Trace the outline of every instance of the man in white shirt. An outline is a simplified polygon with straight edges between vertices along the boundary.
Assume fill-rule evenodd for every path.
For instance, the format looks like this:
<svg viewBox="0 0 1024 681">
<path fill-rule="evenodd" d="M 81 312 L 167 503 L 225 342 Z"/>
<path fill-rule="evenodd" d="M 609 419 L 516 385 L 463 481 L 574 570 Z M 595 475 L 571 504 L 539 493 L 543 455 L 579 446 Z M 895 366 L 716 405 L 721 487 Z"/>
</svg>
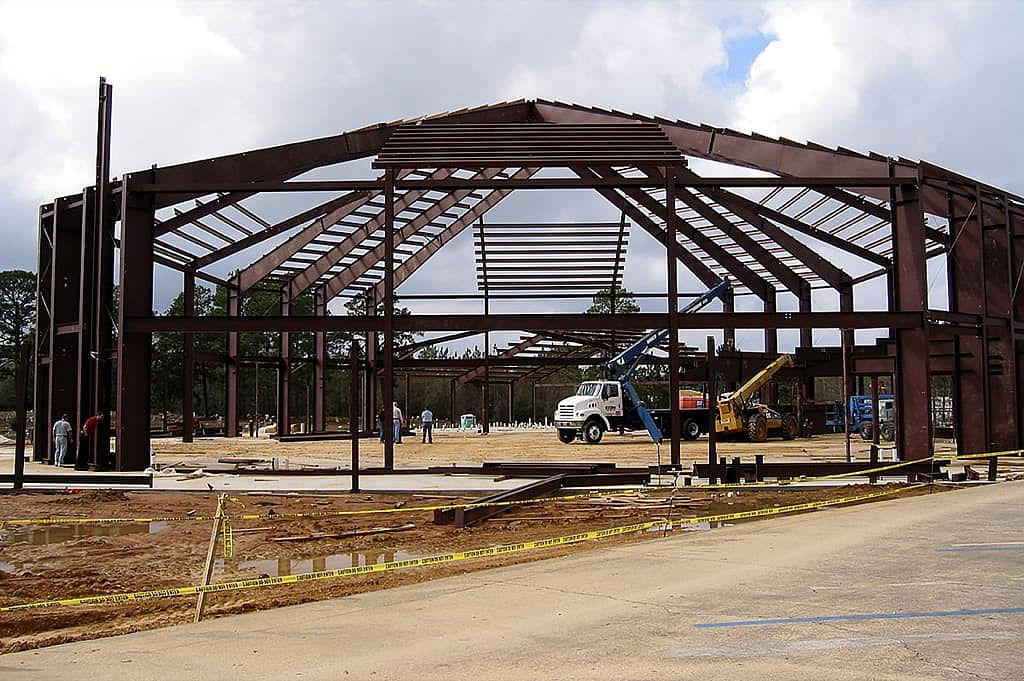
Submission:
<svg viewBox="0 0 1024 681">
<path fill-rule="evenodd" d="M 65 415 L 64 415 L 53 425 L 53 432 L 55 447 L 54 465 L 58 467 L 62 466 L 67 452 L 68 446 L 73 430 Z"/>
<path fill-rule="evenodd" d="M 432 444 L 432 428 L 433 414 L 429 408 L 425 408 L 421 414 L 423 444 L 428 442 Z"/>
<path fill-rule="evenodd" d="M 402 412 L 398 406 L 397 402 L 393 402 L 394 441 L 394 443 L 398 444 L 402 442 L 401 438 L 403 421 L 404 421 Z"/>
</svg>

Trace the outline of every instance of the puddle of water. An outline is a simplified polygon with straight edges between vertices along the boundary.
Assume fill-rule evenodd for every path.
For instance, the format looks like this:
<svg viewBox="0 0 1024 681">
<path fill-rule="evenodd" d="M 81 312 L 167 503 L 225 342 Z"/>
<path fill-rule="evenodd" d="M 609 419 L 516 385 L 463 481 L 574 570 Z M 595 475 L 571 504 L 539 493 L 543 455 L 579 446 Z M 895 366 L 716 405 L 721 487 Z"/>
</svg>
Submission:
<svg viewBox="0 0 1024 681">
<path fill-rule="evenodd" d="M 251 571 L 273 577 L 316 572 L 405 560 L 421 557 L 426 554 L 415 554 L 404 551 L 383 551 L 379 552 L 354 552 L 300 559 L 284 558 L 259 560 L 240 562 L 235 567 L 239 570 Z M 224 568 L 223 561 L 219 561 L 215 568 L 222 572 Z"/>
<path fill-rule="evenodd" d="M 147 523 L 134 523 L 103 525 L 28 526 L 11 528 L 0 534 L 0 543 L 17 543 L 33 545 L 45 545 L 61 543 L 89 537 L 101 537 L 148 533 L 153 535 L 169 528 L 168 522 L 158 521 Z"/>
</svg>

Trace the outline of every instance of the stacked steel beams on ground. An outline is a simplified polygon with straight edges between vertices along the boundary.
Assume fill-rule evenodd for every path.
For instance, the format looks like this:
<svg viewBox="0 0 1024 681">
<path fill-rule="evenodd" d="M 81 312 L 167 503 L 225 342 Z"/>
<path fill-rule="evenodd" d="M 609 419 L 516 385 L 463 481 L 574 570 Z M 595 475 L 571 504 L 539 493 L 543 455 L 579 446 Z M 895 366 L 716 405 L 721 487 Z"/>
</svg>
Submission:
<svg viewBox="0 0 1024 681">
<path fill-rule="evenodd" d="M 1024 297 L 1018 285 L 1024 257 L 1015 244 L 1024 233 L 1024 198 L 927 163 L 796 142 L 673 120 L 541 100 L 512 102 L 371 126 L 340 135 L 138 172 L 109 181 L 111 88 L 101 82 L 96 182 L 83 192 L 44 204 L 40 210 L 35 459 L 50 459 L 48 424 L 65 412 L 79 429 L 90 413 L 107 415 L 94 442 L 107 442 L 105 428 L 115 428 L 116 459 L 100 446 L 88 456 L 91 467 L 138 471 L 149 464 L 151 343 L 154 332 L 183 333 L 185 438 L 192 432 L 192 369 L 199 360 L 225 365 L 226 435 L 238 434 L 240 333 L 279 333 L 279 353 L 268 361 L 278 378 L 277 423 L 290 424 L 290 376 L 299 364 L 312 366 L 310 422 L 317 433 L 325 427 L 324 383 L 331 359 L 325 335 L 335 330 L 361 339 L 359 361 L 338 365 L 359 374 L 362 429 L 372 428 L 375 405 L 395 401 L 394 379 L 401 374 L 444 376 L 456 381 L 534 382 L 567 363 L 594 364 L 622 338 L 653 328 L 723 329 L 726 348 L 735 347 L 735 329 L 764 329 L 766 354 L 778 352 L 778 329 L 799 329 L 800 347 L 813 358 L 811 329 L 839 329 L 847 349 L 837 361 L 857 376 L 893 375 L 897 400 L 897 449 L 904 458 L 929 455 L 931 376 L 952 377 L 955 433 L 961 453 L 1020 447 L 1024 433 L 1024 373 L 1018 365 Z M 664 313 L 393 315 L 396 292 L 425 262 L 516 190 L 592 189 L 620 216 L 619 225 L 644 231 L 666 247 Z M 418 357 L 428 340 L 399 352 L 393 344 L 396 332 L 430 332 L 434 343 L 496 332 L 521 332 L 520 342 L 476 365 Z M 678 264 L 708 287 L 727 275 L 736 284 L 722 311 L 679 316 Z M 516 273 L 482 269 L 486 301 L 522 291 L 500 292 L 496 283 L 531 282 L 554 287 L 553 297 L 580 297 L 567 277 L 543 277 L 542 266 Z M 153 316 L 153 272 L 158 265 L 183 273 L 184 316 Z M 227 290 L 227 315 L 195 316 L 196 280 L 213 283 Z M 673 395 L 684 372 L 699 372 L 677 342 L 663 348 Z M 278 316 L 241 315 L 246 295 L 270 289 L 281 299 Z M 929 309 L 929 264 L 943 262 L 949 309 Z M 626 248 L 622 231 L 611 264 L 583 283 L 618 287 Z M 366 180 L 331 179 L 333 166 L 369 158 L 381 174 Z M 854 287 L 878 280 L 889 293 L 883 310 L 855 304 Z M 226 351 L 223 357 L 197 357 L 196 333 L 225 334 Z M 871 347 L 854 347 L 853 329 L 888 329 L 888 339 Z M 359 301 L 366 313 L 330 317 L 328 305 L 339 298 Z M 294 335 L 313 333 L 313 357 L 296 357 Z M 271 196 L 283 193 L 307 207 L 284 213 Z M 831 291 L 838 305 L 822 311 L 811 291 Z M 293 314 L 300 296 L 312 296 L 312 315 Z M 673 463 L 679 459 L 678 419 L 669 433 Z M 736 296 L 758 301 L 759 311 L 737 311 Z M 484 219 L 480 255 L 495 244 Z M 113 299 L 115 250 L 119 267 L 118 301 Z M 530 232 L 523 229 L 517 246 L 529 251 Z M 386 440 L 386 465 L 394 466 L 392 442 Z M 817 366 L 809 359 L 803 363 L 805 379 Z M 239 258 L 251 264 L 227 273 Z M 779 312 L 780 300 L 796 311 Z"/>
</svg>

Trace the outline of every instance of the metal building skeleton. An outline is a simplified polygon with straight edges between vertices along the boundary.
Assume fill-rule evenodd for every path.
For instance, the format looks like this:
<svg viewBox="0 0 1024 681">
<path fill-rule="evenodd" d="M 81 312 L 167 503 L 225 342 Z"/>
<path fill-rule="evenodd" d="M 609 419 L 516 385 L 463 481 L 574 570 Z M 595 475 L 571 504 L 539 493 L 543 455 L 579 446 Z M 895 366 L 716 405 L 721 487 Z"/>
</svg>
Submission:
<svg viewBox="0 0 1024 681">
<path fill-rule="evenodd" d="M 36 459 L 47 459 L 48 425 L 59 413 L 69 413 L 79 427 L 89 414 L 114 410 L 117 470 L 140 470 L 149 464 L 151 345 L 153 332 L 184 332 L 186 386 L 192 386 L 193 333 L 227 333 L 227 433 L 238 433 L 239 332 L 281 333 L 281 421 L 287 424 L 291 333 L 315 332 L 313 426 L 324 429 L 325 331 L 380 332 L 384 345 L 368 347 L 363 418 L 370 419 L 378 378 L 384 405 L 393 400 L 395 372 L 429 371 L 468 382 L 494 369 L 509 382 L 592 357 L 606 347 L 610 337 L 667 325 L 676 339 L 680 329 L 765 329 L 766 352 L 777 352 L 777 329 L 800 329 L 800 347 L 810 348 L 812 327 L 838 329 L 889 328 L 891 341 L 857 351 L 853 369 L 860 374 L 893 374 L 899 399 L 897 445 L 904 458 L 928 457 L 930 376 L 939 373 L 953 376 L 955 429 L 960 452 L 994 451 L 1021 446 L 1024 435 L 1020 350 L 1024 255 L 1015 243 L 1024 236 L 1024 199 L 931 164 L 800 143 L 678 121 L 543 100 L 512 102 L 369 126 L 340 135 L 126 174 L 118 181 L 109 180 L 111 86 L 101 81 L 96 183 L 79 193 L 40 207 L 36 372 Z M 594 189 L 631 222 L 666 246 L 667 313 L 589 315 L 575 314 L 392 315 L 394 291 L 436 252 L 515 190 Z M 496 331 L 526 331 L 521 341 L 481 366 L 393 355 L 395 331 L 449 332 L 449 338 Z M 722 311 L 680 316 L 675 262 L 709 286 L 728 275 L 741 293 L 761 300 L 763 312 L 736 312 L 730 298 Z M 576 280 L 564 262 L 543 277 L 528 263 L 508 263 L 503 274 L 479 264 L 483 292 L 537 288 L 572 292 Z M 186 316 L 157 318 L 152 311 L 154 265 L 183 272 Z M 281 221 L 267 221 L 244 202 L 268 192 L 320 193 L 324 201 Z M 240 297 L 266 282 L 282 287 L 282 317 L 238 316 Z M 366 181 L 293 179 L 318 168 L 368 157 L 382 173 Z M 193 316 L 196 278 L 228 287 L 228 317 Z M 927 262 L 945 258 L 950 311 L 928 309 Z M 888 310 L 859 312 L 854 306 L 853 286 L 877 278 L 887 281 Z M 360 294 L 383 305 L 380 315 L 326 316 L 329 300 Z M 762 171 L 761 177 L 702 177 L 686 166 L 691 158 Z M 252 248 L 258 257 L 228 282 L 209 272 L 218 262 Z M 839 312 L 812 311 L 811 290 L 822 288 L 837 292 Z M 315 316 L 288 315 L 290 301 L 310 290 L 315 296 Z M 681 348 L 669 343 L 670 395 L 679 389 Z M 819 244 L 842 252 L 866 272 L 855 277 L 842 268 L 848 262 L 821 254 Z M 800 312 L 776 312 L 779 293 L 795 295 Z M 114 251 L 119 252 L 119 299 L 112 306 Z M 185 434 L 191 433 L 192 391 L 185 387 Z M 679 422 L 673 415 L 672 460 L 679 461 Z M 525 228 L 509 243 L 528 244 L 533 232 Z M 386 442 L 385 465 L 394 465 L 392 443 Z M 615 255 L 612 278 L 621 275 L 621 252 Z M 560 343 L 561 355 L 537 351 Z"/>
</svg>

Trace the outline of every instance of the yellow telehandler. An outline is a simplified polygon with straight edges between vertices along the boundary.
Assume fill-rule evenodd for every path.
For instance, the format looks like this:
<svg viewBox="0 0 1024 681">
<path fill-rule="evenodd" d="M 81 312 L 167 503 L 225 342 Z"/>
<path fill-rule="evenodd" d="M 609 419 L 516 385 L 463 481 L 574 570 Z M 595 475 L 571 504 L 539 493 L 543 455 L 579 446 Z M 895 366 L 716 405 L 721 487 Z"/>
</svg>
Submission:
<svg viewBox="0 0 1024 681">
<path fill-rule="evenodd" d="M 763 442 L 771 435 L 787 440 L 795 439 L 799 433 L 799 425 L 794 415 L 784 415 L 755 400 L 758 392 L 781 368 L 794 366 L 790 355 L 783 354 L 732 393 L 725 393 L 719 398 L 715 423 L 716 434 L 729 438 L 739 438 L 743 437 L 755 442 Z"/>
</svg>

